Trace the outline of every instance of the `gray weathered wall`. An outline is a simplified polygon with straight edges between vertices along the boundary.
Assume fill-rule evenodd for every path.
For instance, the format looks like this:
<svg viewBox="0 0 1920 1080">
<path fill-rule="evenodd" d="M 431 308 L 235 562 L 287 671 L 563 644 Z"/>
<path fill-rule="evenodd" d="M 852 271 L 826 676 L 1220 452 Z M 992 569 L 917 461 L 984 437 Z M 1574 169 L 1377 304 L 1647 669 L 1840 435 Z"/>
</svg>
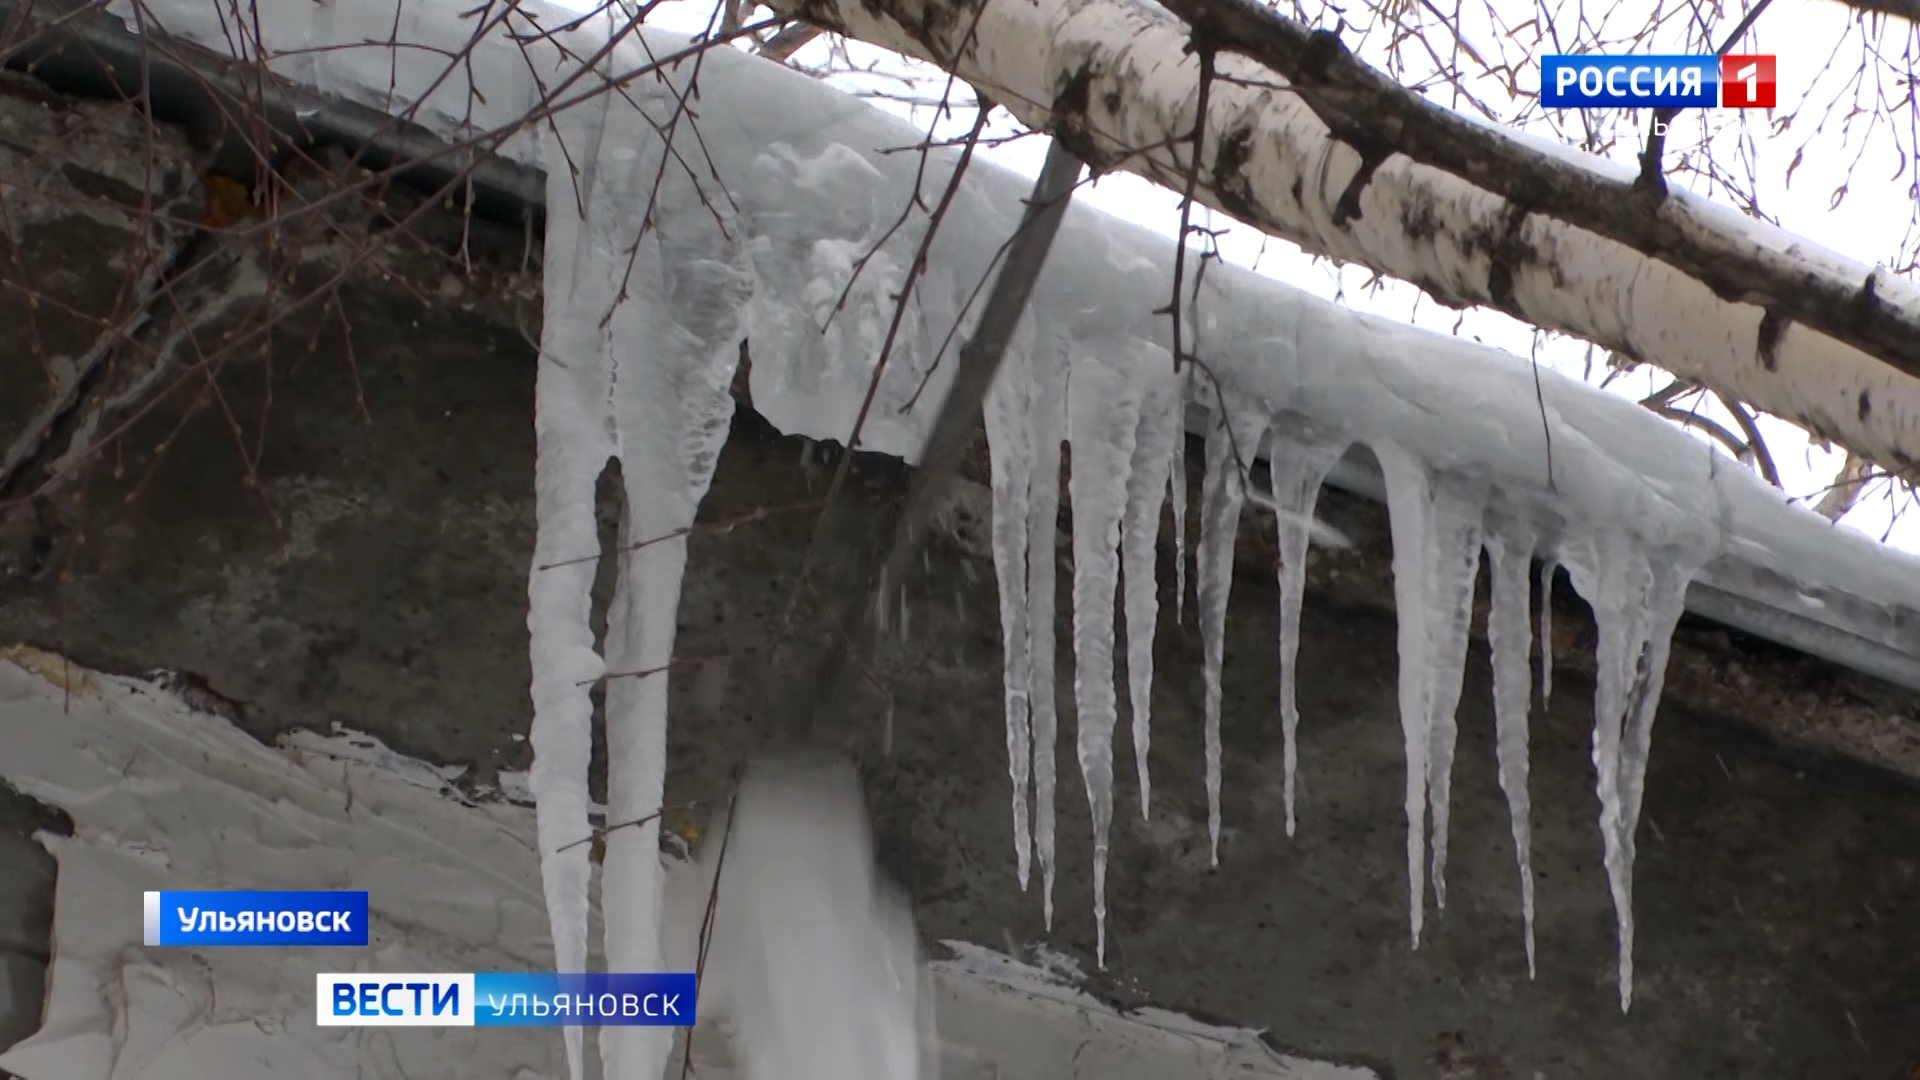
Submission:
<svg viewBox="0 0 1920 1080">
<path fill-rule="evenodd" d="M 1286 839 L 1280 819 L 1270 529 L 1248 514 L 1228 634 L 1223 865 L 1207 868 L 1196 631 L 1165 618 L 1157 646 L 1154 818 L 1143 825 L 1122 735 L 1105 994 L 1263 1025 L 1277 1042 L 1418 1077 L 1893 1077 L 1920 1054 L 1920 786 L 1892 767 L 1915 761 L 1912 699 L 1707 627 L 1684 628 L 1656 741 L 1638 861 L 1639 984 L 1631 1017 L 1614 1004 L 1612 915 L 1603 877 L 1587 751 L 1589 630 L 1577 601 L 1561 599 L 1554 706 L 1535 726 L 1534 787 L 1541 975 L 1526 980 L 1506 812 L 1494 779 L 1486 656 L 1476 644 L 1462 706 L 1449 906 L 1417 953 L 1406 945 L 1401 746 L 1384 519 L 1376 507 L 1330 492 L 1322 509 L 1358 546 L 1315 555 L 1303 635 L 1300 835 Z M 198 675 L 256 736 L 341 723 L 483 779 L 526 764 L 526 635 L 537 263 L 519 231 L 431 211 L 402 235 L 382 224 L 411 211 L 404 192 L 296 216 L 271 234 L 166 131 L 147 171 L 142 128 L 125 109 L 55 100 L 11 83 L 0 91 L 0 172 L 8 209 L 0 250 L 0 446 L 17 449 L 0 484 L 0 643 L 25 640 L 112 670 L 173 669 Z M 1016 952 L 1042 940 L 1093 967 L 1086 809 L 1072 751 L 1070 647 L 1062 639 L 1059 917 L 1051 935 L 1014 880 L 999 684 L 997 609 L 978 467 L 911 598 L 911 633 L 878 673 L 892 700 L 892 754 L 883 753 L 879 694 L 846 727 L 865 773 L 884 863 L 912 892 L 926 939 L 962 937 Z M 693 539 L 673 693 L 669 801 L 715 796 L 743 755 L 778 738 L 753 712 L 813 519 L 787 512 Z M 50 865 L 17 836 L 55 822 L 19 798 L 0 805 L 0 1015 L 0 1043 L 16 1035 L 44 959 Z M 832 453 L 771 432 L 744 403 L 703 516 L 710 522 L 819 497 Z M 861 460 L 852 492 L 878 527 L 905 477 L 895 462 Z M 281 207 L 338 181 L 305 165 Z M 45 441 L 22 440 L 38 417 L 57 417 Z M 157 251 L 173 276 L 141 288 Z"/>
</svg>

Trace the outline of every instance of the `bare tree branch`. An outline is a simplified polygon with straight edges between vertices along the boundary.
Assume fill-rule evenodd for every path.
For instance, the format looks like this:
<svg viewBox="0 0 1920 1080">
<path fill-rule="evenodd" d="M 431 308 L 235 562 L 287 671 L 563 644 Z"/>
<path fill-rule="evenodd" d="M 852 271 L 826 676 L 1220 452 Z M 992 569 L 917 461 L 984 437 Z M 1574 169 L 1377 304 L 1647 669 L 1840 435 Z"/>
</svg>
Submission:
<svg viewBox="0 0 1920 1080">
<path fill-rule="evenodd" d="M 1197 40 L 1235 61 L 1209 93 L 1210 133 L 1195 198 L 1272 236 L 1410 282 L 1450 307 L 1489 306 L 1532 325 L 1578 337 L 1637 360 L 1656 352 L 1670 370 L 1899 470 L 1920 459 L 1920 428 L 1910 422 L 1920 389 L 1920 302 L 1911 283 L 1887 270 L 1872 270 L 1688 192 L 1656 193 L 1636 188 L 1632 174 L 1442 107 L 1359 60 L 1333 31 L 1315 31 L 1251 0 L 1166 0 L 1165 7 L 1191 21 L 1183 26 L 1151 7 L 1118 0 L 1041 0 L 988 7 L 975 42 L 962 42 L 952 0 L 772 0 L 782 13 L 931 61 L 973 82 L 1030 127 L 1050 130 L 1096 171 L 1122 167 L 1179 192 L 1190 173 L 1185 154 L 1160 153 L 1117 164 L 1116 150 L 1187 133 L 1193 118 L 1193 83 L 1148 75 L 1195 61 L 1180 54 Z M 1697 287 L 1700 292 L 1650 318 L 1619 319 L 1617 307 L 1591 304 L 1593 295 L 1629 295 L 1656 308 Z M 1253 87 L 1257 65 L 1284 75 L 1286 86 Z M 1351 181 L 1340 190 L 1320 190 L 1332 170 Z M 1437 268 L 1429 254 L 1437 247 L 1452 254 Z M 1011 46 L 1049 33 L 1030 50 Z"/>
<path fill-rule="evenodd" d="M 1855 455 L 1848 454 L 1833 482 L 1813 507 L 1814 511 L 1831 521 L 1837 521 L 1851 510 L 1874 471 L 1871 463 Z"/>
<path fill-rule="evenodd" d="M 1214 74 L 1214 55 L 1211 49 L 1201 45 L 1196 50 L 1200 65 L 1194 124 L 1190 141 L 1190 164 L 1181 204 L 1179 227 L 1175 249 L 1171 298 L 1163 313 L 1170 316 L 1172 335 L 1172 365 L 1177 374 L 1186 355 L 1183 347 L 1180 296 L 1188 238 L 1192 233 L 1191 218 L 1195 188 L 1199 179 L 1204 141 L 1208 95 Z"/>
<path fill-rule="evenodd" d="M 1644 188 L 1661 197 L 1667 194 L 1662 159 L 1664 154 L 1666 129 L 1681 111 L 1673 106 L 1655 109 L 1641 157 L 1641 172 L 1637 182 Z M 1717 49 L 1715 54 L 1724 56 L 1747 32 L 1770 5 L 1773 0 L 1760 0 L 1724 39 Z"/>
<path fill-rule="evenodd" d="M 1666 404 L 1657 404 L 1650 407 L 1655 413 L 1684 427 L 1695 428 L 1704 432 L 1727 449 L 1737 460 L 1746 461 L 1751 452 L 1749 445 L 1736 433 L 1710 418 L 1693 411 L 1682 409 Z"/>
<path fill-rule="evenodd" d="M 818 28 L 803 24 L 793 24 L 781 30 L 757 49 L 759 54 L 769 59 L 783 63 L 795 53 L 815 39 L 821 32 Z"/>
<path fill-rule="evenodd" d="M 1428 101 L 1361 61 L 1331 32 L 1313 30 L 1251 0 L 1163 0 L 1163 5 L 1215 47 L 1244 55 L 1288 78 L 1294 90 L 1335 135 L 1361 153 L 1363 178 L 1390 153 L 1399 153 L 1485 189 L 1530 212 L 1543 213 L 1670 264 L 1711 288 L 1717 296 L 1763 306 L 1778 323 L 1797 323 L 1848 344 L 1912 376 L 1920 377 L 1920 311 L 1906 311 L 1875 300 L 1876 277 L 1857 282 L 1812 278 L 1802 263 L 1698 230 L 1664 213 L 1664 193 L 1645 190 L 1531 149 L 1500 132 Z M 1513 302 L 1493 288 L 1495 305 L 1507 309 Z"/>
<path fill-rule="evenodd" d="M 1651 408 L 1669 403 L 1675 398 L 1698 388 L 1686 380 L 1675 379 L 1666 386 L 1642 399 L 1640 403 Z"/>
<path fill-rule="evenodd" d="M 1733 416 L 1744 436 L 1752 463 L 1766 481 L 1777 489 L 1783 486 L 1778 470 L 1764 436 L 1758 426 L 1755 416 L 1739 401 L 1720 395 L 1715 395 Z"/>
</svg>

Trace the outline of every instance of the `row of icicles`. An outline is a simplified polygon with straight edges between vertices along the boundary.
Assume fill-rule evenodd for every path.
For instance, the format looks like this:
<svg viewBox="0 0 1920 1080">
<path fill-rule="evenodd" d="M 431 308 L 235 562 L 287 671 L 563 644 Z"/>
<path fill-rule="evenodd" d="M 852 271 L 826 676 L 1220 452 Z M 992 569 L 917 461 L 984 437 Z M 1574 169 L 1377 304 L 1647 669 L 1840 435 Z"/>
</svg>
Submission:
<svg viewBox="0 0 1920 1080">
<path fill-rule="evenodd" d="M 1117 719 L 1114 637 L 1116 590 L 1121 596 L 1132 736 L 1143 820 L 1148 815 L 1152 650 L 1158 607 L 1155 567 L 1163 504 L 1172 503 L 1177 619 L 1186 593 L 1187 480 L 1184 427 L 1188 378 L 1174 373 L 1163 349 L 1136 340 L 1118 343 L 1068 367 L 1065 355 L 1012 354 L 987 403 L 993 506 L 992 536 L 1003 628 L 1005 712 L 1017 869 L 1024 890 L 1037 851 L 1047 926 L 1052 925 L 1055 870 L 1055 554 L 1062 438 L 1071 449 L 1072 591 L 1077 750 L 1092 813 L 1097 960 L 1105 966 L 1105 876 L 1113 808 L 1113 734 Z M 1407 850 L 1412 944 L 1419 946 L 1429 874 L 1437 908 L 1444 910 L 1451 772 L 1476 579 L 1483 549 L 1491 577 L 1487 633 L 1492 655 L 1498 774 L 1509 808 L 1519 870 L 1528 973 L 1535 973 L 1533 874 L 1530 854 L 1528 729 L 1533 641 L 1530 569 L 1540 555 L 1539 634 L 1550 642 L 1550 583 L 1559 564 L 1593 607 L 1599 632 L 1594 750 L 1606 867 L 1617 914 L 1621 1008 L 1630 1005 L 1632 978 L 1631 868 L 1652 720 L 1688 574 L 1672 562 L 1649 558 L 1623 531 L 1560 539 L 1551 546 L 1492 490 L 1434 470 L 1392 443 L 1373 443 L 1387 486 L 1399 631 L 1399 702 L 1406 753 Z M 1221 755 L 1219 730 L 1224 631 L 1240 515 L 1249 496 L 1275 513 L 1278 528 L 1279 682 L 1287 834 L 1295 831 L 1296 669 L 1305 565 L 1320 487 L 1352 442 L 1313 430 L 1301 417 L 1227 403 L 1211 410 L 1194 566 L 1203 659 L 1205 770 L 1211 860 L 1219 864 Z M 1250 464 L 1261 449 L 1269 464 L 1267 491 L 1249 491 Z M 1540 664 L 1539 698 L 1551 695 L 1551 656 Z M 1225 396 L 1194 395 L 1213 406 Z"/>
</svg>

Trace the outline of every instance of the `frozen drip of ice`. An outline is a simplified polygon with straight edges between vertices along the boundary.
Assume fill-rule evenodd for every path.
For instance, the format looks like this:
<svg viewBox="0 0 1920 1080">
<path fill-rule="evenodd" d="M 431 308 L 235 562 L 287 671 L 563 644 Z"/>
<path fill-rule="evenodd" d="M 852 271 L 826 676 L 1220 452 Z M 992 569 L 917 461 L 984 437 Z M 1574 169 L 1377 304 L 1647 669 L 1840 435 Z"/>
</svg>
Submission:
<svg viewBox="0 0 1920 1080">
<path fill-rule="evenodd" d="M 1178 448 L 1184 440 L 1184 397 L 1166 351 L 1143 341 L 1132 347 L 1145 353 L 1135 370 L 1143 386 L 1133 458 L 1128 479 L 1127 506 L 1122 532 L 1123 602 L 1127 640 L 1127 666 L 1132 737 L 1142 819 L 1149 816 L 1153 650 L 1159 610 L 1157 571 L 1157 541 L 1174 469 L 1179 467 Z"/>
<path fill-rule="evenodd" d="M 1649 552 L 1617 528 L 1580 539 L 1562 554 L 1574 585 L 1592 607 L 1597 628 L 1595 712 L 1592 745 L 1606 871 L 1616 910 L 1620 999 L 1623 1012 L 1631 1006 L 1634 924 L 1632 908 L 1632 880 L 1636 833 L 1655 715 L 1664 679 L 1673 631 L 1683 610 L 1686 585 L 1696 567 L 1690 560 L 1670 552 Z"/>
<path fill-rule="evenodd" d="M 1030 872 L 1032 833 L 1029 815 L 1033 740 L 1029 714 L 1030 666 L 1028 598 L 1028 504 L 1031 494 L 1033 465 L 1029 424 L 1031 370 L 1025 349 L 1010 348 L 983 406 L 990 453 L 992 506 L 991 543 L 998 587 L 1002 633 L 1004 708 L 1017 875 L 1022 891 L 1028 887 Z"/>
<path fill-rule="evenodd" d="M 1245 491 L 1246 474 L 1268 425 L 1268 417 L 1256 407 L 1234 405 L 1229 399 L 1227 415 L 1215 417 L 1206 442 L 1206 464 L 1201 511 L 1201 533 L 1196 553 L 1196 589 L 1203 649 L 1205 768 L 1211 864 L 1217 866 L 1221 823 L 1221 763 L 1220 722 L 1225 623 L 1232 582 L 1235 548 Z"/>
<path fill-rule="evenodd" d="M 1287 836 L 1294 836 L 1298 714 L 1296 686 L 1301 614 L 1314 513 L 1322 483 L 1346 450 L 1347 441 L 1314 437 L 1301 430 L 1284 431 L 1277 427 L 1272 433 L 1269 455 L 1271 497 L 1277 521 L 1279 627 L 1278 632 L 1280 708 L 1283 728 L 1284 790 Z"/>
<path fill-rule="evenodd" d="M 1519 874 L 1527 962 L 1530 979 L 1536 972 L 1534 924 L 1534 878 L 1532 873 L 1529 780 L 1529 707 L 1532 688 L 1530 658 L 1532 640 L 1529 598 L 1531 560 L 1537 541 L 1533 528 L 1519 521 L 1499 520 L 1489 528 L 1485 541 L 1490 577 L 1490 603 L 1487 632 L 1492 663 L 1498 781 L 1508 804 Z"/>
<path fill-rule="evenodd" d="M 543 880 L 559 971 L 585 970 L 588 949 L 587 772 L 591 741 L 589 687 L 605 677 L 609 819 L 636 822 L 659 809 L 664 783 L 668 682 L 661 674 L 672 655 L 688 528 L 710 483 L 733 410 L 729 389 L 752 282 L 736 244 L 713 217 L 665 214 L 647 228 L 647 207 L 630 197 L 663 157 L 658 122 L 641 111 L 660 102 L 642 91 L 631 98 L 611 95 L 557 117 L 551 147 L 545 315 L 536 402 L 536 552 L 528 591 L 534 707 L 530 785 L 536 802 Z M 657 968 L 661 887 L 657 821 L 607 834 L 602 884 L 606 961 L 614 971 Z M 598 545 L 594 516 L 595 481 L 611 457 L 620 461 L 625 503 L 604 660 L 594 652 L 587 610 Z M 670 1040 L 658 1029 L 614 1027 L 601 1030 L 600 1051 L 609 1075 L 655 1075 L 663 1067 Z M 570 1073 L 578 1080 L 585 1066 L 581 1032 L 569 1027 L 565 1035 Z M 674 198 L 687 180 L 669 169 L 662 198 Z M 577 176 L 568 170 L 563 150 L 586 155 Z"/>
<path fill-rule="evenodd" d="M 1030 652 L 1029 696 L 1035 792 L 1035 844 L 1042 871 L 1045 926 L 1051 928 L 1054 908 L 1057 715 L 1055 608 L 1061 446 L 1067 432 L 1068 355 L 1056 340 L 1040 344 L 1031 355 L 1033 375 L 1029 428 L 1033 457 L 1028 512 L 1028 645 Z"/>
<path fill-rule="evenodd" d="M 1069 491 L 1072 516 L 1074 685 L 1077 719 L 1077 749 L 1087 793 L 1093 829 L 1094 857 L 1093 870 L 1097 960 L 1105 965 L 1105 878 L 1113 802 L 1113 736 L 1117 718 L 1114 654 L 1115 594 L 1120 574 L 1121 521 L 1126 509 L 1129 476 L 1139 427 L 1141 382 L 1134 377 L 1133 355 L 1116 347 L 1096 350 L 1073 369 L 1069 390 L 1069 435 L 1072 460 Z"/>
</svg>

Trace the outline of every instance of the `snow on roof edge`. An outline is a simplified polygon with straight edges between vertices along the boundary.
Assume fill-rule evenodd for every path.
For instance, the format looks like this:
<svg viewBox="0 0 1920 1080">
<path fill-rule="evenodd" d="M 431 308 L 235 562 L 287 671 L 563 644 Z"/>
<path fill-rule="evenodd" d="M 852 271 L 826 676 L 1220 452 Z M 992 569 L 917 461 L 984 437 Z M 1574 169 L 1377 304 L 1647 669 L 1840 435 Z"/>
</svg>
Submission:
<svg viewBox="0 0 1920 1080">
<path fill-rule="evenodd" d="M 1275 405 L 1339 416 L 1362 441 L 1388 437 L 1443 467 L 1487 470 L 1501 483 L 1586 514 L 1641 515 L 1656 546 L 1667 528 L 1684 530 L 1701 505 L 1715 504 L 1726 553 L 1704 575 L 1729 590 L 1909 657 L 1920 658 L 1920 561 L 1791 504 L 1749 470 L 1632 404 L 1550 370 L 1535 370 L 1509 353 L 1346 309 L 1237 267 L 1211 267 L 1202 333 L 1225 338 L 1230 381 Z M 716 163 L 763 174 L 739 184 L 736 171 L 721 167 L 745 217 L 792 218 L 827 235 L 848 225 L 793 211 L 795 187 L 815 187 L 831 210 L 857 172 L 870 198 L 887 203 L 911 154 L 880 154 L 921 140 L 918 129 L 806 76 L 731 49 L 720 49 L 702 61 L 702 114 L 710 137 L 717 117 L 729 116 L 749 131 L 745 146 L 714 154 Z M 337 0 L 333 5 L 275 4 L 275 19 L 262 21 L 280 74 L 325 94 L 395 114 L 420 104 L 412 119 L 443 135 L 499 129 L 537 98 L 535 80 L 519 49 L 495 35 L 474 49 L 474 81 L 488 85 L 484 103 L 471 100 L 465 71 L 456 70 L 438 86 L 439 66 L 397 63 L 391 48 L 323 48 L 333 44 L 378 41 L 395 31 L 394 13 L 366 0 Z M 1168 320 L 1151 314 L 1169 291 L 1168 240 L 1087 206 L 1074 206 L 1035 297 L 1036 319 L 1082 343 L 1133 334 L 1166 345 Z M 1027 181 L 997 166 L 976 162 L 934 251 L 957 268 L 946 288 L 962 288 L 967 268 L 988 265 L 986 241 L 1009 231 Z M 166 0 L 148 7 L 148 22 L 219 54 L 231 51 L 216 7 Z M 758 385 L 754 400 L 776 425 L 793 434 L 845 439 L 845 410 L 810 401 L 788 408 Z M 464 45 L 471 30 L 454 4 L 425 4 L 403 8 L 397 38 L 408 43 Z M 875 424 L 864 447 L 914 457 L 927 410 Z M 538 166 L 538 133 L 519 132 L 498 148 L 510 160 Z M 520 8 L 549 27 L 579 20 L 579 15 L 530 1 Z M 684 37 L 649 29 L 645 35 L 656 58 L 687 46 Z M 955 156 L 949 151 L 927 171 L 936 191 Z M 854 219 L 890 217 L 895 208 L 871 206 Z M 1549 478 L 1542 467 L 1551 441 L 1559 475 Z M 644 61 L 631 46 L 615 55 L 630 68 Z M 1569 466 L 1577 479 L 1572 497 L 1562 486 Z"/>
</svg>

